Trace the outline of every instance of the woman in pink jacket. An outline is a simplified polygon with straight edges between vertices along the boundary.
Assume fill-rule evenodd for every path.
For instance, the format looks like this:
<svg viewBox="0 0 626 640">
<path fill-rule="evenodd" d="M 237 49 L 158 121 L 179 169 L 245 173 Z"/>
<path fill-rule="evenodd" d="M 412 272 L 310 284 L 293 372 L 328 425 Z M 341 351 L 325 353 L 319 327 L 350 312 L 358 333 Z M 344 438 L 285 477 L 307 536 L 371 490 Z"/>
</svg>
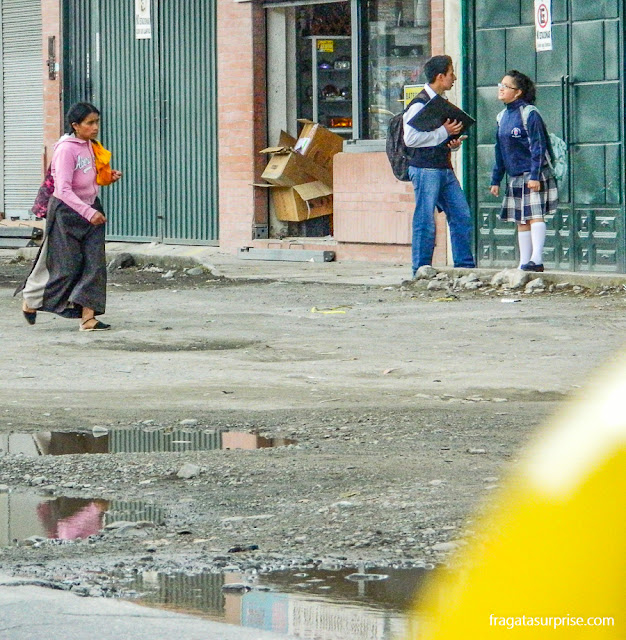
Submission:
<svg viewBox="0 0 626 640">
<path fill-rule="evenodd" d="M 22 312 L 27 322 L 32 325 L 36 322 L 37 311 L 53 312 L 65 317 L 80 319 L 79 331 L 98 331 L 110 329 L 110 325 L 98 320 L 95 316 L 105 313 L 106 302 L 105 215 L 98 197 L 97 171 L 92 142 L 96 140 L 99 131 L 100 113 L 94 105 L 87 103 L 76 103 L 67 112 L 67 133 L 56 143 L 51 164 L 54 189 L 48 208 L 45 237 L 31 273 L 16 293 L 21 291 L 23 296 Z M 116 182 L 121 176 L 121 172 L 112 170 L 111 182 Z"/>
</svg>

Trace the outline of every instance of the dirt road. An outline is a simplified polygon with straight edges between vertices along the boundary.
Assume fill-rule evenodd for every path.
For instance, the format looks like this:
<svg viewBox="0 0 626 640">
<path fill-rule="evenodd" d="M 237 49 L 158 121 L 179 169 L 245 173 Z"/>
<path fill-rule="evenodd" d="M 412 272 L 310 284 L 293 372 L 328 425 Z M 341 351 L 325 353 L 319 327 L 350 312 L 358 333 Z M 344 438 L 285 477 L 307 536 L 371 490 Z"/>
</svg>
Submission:
<svg viewBox="0 0 626 640">
<path fill-rule="evenodd" d="M 271 282 L 232 282 L 193 276 L 129 269 L 112 274 L 107 318 L 114 330 L 96 334 L 78 333 L 76 323 L 42 314 L 33 328 L 24 323 L 11 289 L 27 267 L 4 263 L 0 283 L 0 323 L 2 390 L 0 405 L 0 436 L 76 430 L 169 434 L 181 432 L 187 439 L 230 431 L 295 440 L 290 446 L 255 449 L 29 457 L 15 452 L 0 453 L 0 489 L 16 500 L 23 496 L 79 498 L 99 504 L 143 504 L 157 526 L 124 526 L 64 544 L 43 542 L 0 550 L 2 570 L 48 578 L 80 575 L 85 582 L 103 581 L 88 572 L 113 569 L 115 565 L 167 567 L 282 566 L 327 558 L 339 563 L 367 562 L 424 565 L 444 561 L 449 551 L 472 535 L 472 510 L 496 488 L 536 426 L 585 381 L 586 373 L 621 347 L 626 296 L 616 293 L 603 296 L 562 293 L 520 296 L 521 302 L 503 303 L 508 297 L 474 290 L 452 297 L 410 286 L 369 287 Z M 196 467 L 188 480 L 176 476 L 186 462 Z"/>
</svg>

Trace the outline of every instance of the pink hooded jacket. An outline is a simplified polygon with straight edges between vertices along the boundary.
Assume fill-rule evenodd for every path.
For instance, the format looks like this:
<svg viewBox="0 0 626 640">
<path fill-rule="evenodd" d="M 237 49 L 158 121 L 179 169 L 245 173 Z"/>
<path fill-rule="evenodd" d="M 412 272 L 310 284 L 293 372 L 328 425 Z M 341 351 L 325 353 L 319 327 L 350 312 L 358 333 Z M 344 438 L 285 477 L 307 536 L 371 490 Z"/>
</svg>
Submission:
<svg viewBox="0 0 626 640">
<path fill-rule="evenodd" d="M 78 138 L 73 135 L 63 135 L 55 145 L 51 166 L 55 186 L 53 195 L 78 213 L 87 220 L 91 220 L 96 211 L 92 206 L 98 195 L 99 188 L 96 182 L 96 168 L 91 142 Z"/>
</svg>

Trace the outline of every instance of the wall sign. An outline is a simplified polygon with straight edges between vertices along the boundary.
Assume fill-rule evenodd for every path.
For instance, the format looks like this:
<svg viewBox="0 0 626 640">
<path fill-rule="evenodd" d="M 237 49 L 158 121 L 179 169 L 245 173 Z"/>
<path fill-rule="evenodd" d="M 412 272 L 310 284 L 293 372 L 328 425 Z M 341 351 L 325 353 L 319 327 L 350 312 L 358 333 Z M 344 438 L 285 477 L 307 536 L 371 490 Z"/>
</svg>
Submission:
<svg viewBox="0 0 626 640">
<path fill-rule="evenodd" d="M 424 89 L 424 85 L 404 85 L 403 92 L 403 98 L 404 108 L 406 109 L 411 101 Z"/>
<path fill-rule="evenodd" d="M 135 0 L 135 15 L 136 39 L 151 39 L 152 33 L 152 27 L 150 11 L 150 0 Z"/>
<path fill-rule="evenodd" d="M 551 31 L 552 27 L 551 4 L 551 0 L 535 0 L 535 16 L 536 38 L 536 52 L 552 50 L 552 35 Z"/>
</svg>

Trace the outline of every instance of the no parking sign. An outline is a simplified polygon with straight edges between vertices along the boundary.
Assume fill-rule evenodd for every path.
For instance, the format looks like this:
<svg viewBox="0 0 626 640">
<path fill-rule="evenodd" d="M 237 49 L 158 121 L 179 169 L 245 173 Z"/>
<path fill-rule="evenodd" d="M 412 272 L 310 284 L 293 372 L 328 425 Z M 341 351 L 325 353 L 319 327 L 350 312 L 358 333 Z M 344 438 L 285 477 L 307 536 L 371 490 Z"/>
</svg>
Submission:
<svg viewBox="0 0 626 640">
<path fill-rule="evenodd" d="M 551 0 L 535 0 L 535 16 L 536 38 L 536 52 L 552 50 L 552 38 L 551 29 L 552 25 L 551 6 Z"/>
</svg>

